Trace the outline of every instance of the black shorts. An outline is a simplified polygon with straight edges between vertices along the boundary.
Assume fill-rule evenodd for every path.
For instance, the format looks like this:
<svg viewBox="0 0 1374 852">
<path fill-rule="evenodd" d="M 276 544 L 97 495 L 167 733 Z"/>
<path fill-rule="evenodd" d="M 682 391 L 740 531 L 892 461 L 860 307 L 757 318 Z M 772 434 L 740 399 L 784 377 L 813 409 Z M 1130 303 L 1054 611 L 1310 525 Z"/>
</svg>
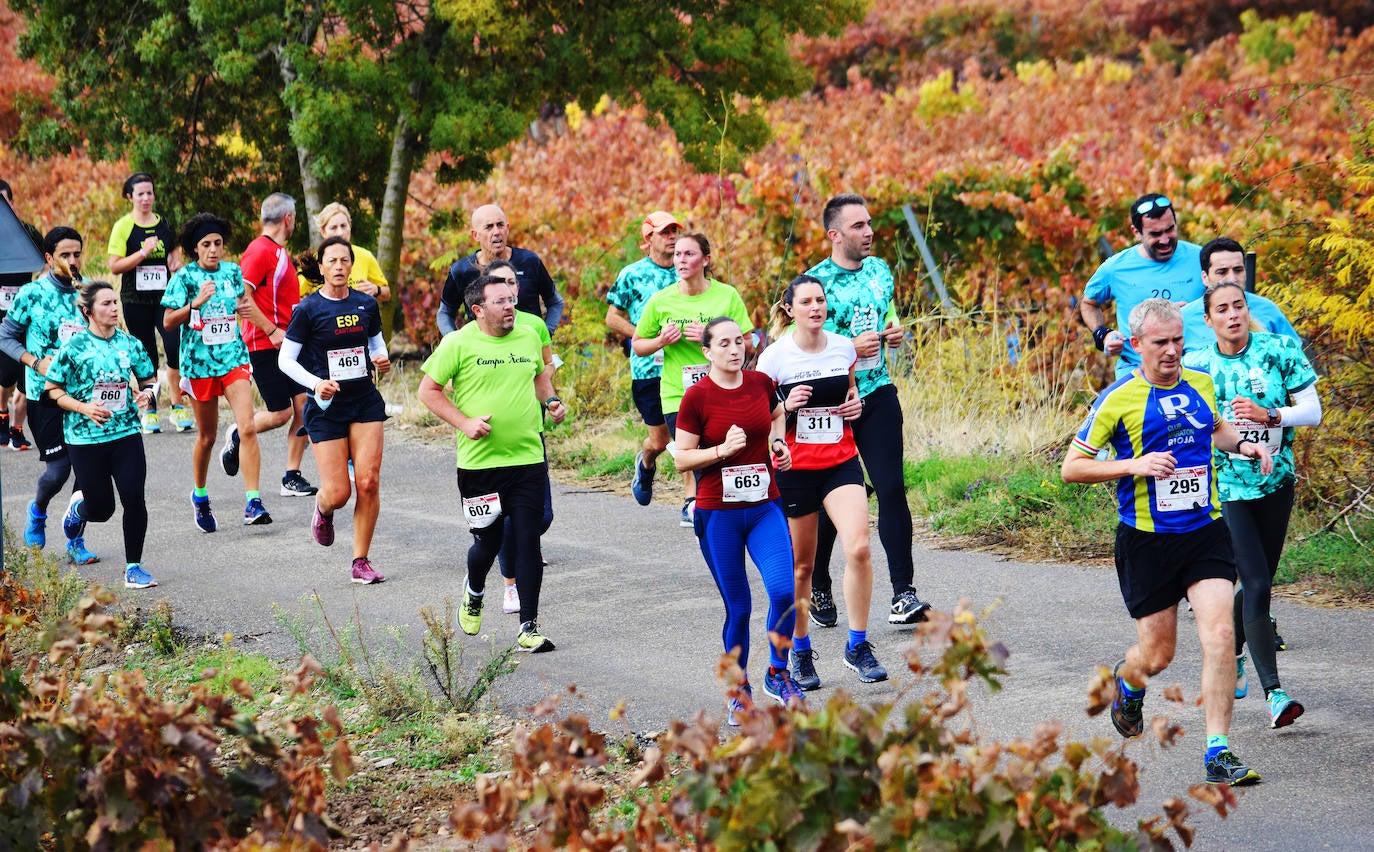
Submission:
<svg viewBox="0 0 1374 852">
<path fill-rule="evenodd" d="M 180 325 L 169 331 L 163 326 L 163 319 L 166 309 L 158 304 L 147 304 L 124 302 L 122 306 L 126 325 L 129 331 L 144 347 L 156 372 L 160 364 L 156 338 L 161 337 L 166 354 L 166 361 L 169 369 L 179 370 Z"/>
<path fill-rule="evenodd" d="M 303 411 L 304 427 L 312 443 L 316 444 L 348 437 L 350 425 L 357 423 L 380 422 L 387 420 L 384 398 L 373 385 L 365 392 L 344 400 L 337 395 L 326 409 L 321 409 L 313 396 L 308 396 Z"/>
<path fill-rule="evenodd" d="M 460 516 L 475 534 L 492 529 L 502 516 L 510 513 L 513 507 L 522 506 L 543 515 L 549 479 L 547 463 L 542 462 L 532 464 L 480 469 L 457 469 L 457 481 L 460 498 L 469 499 L 494 494 L 499 496 L 502 511 L 489 514 L 490 524 L 479 529 L 473 529 L 469 519 L 468 507 L 460 505 Z"/>
<path fill-rule="evenodd" d="M 39 401 L 28 399 L 28 421 L 34 437 L 34 443 L 39 452 L 38 459 L 45 462 L 61 459 L 67 456 L 62 425 L 64 413 L 51 399 L 45 397 Z"/>
<path fill-rule="evenodd" d="M 633 400 L 643 422 L 648 426 L 662 426 L 666 422 L 662 407 L 661 392 L 661 379 L 649 379 L 633 380 L 631 386 Z"/>
<path fill-rule="evenodd" d="M 292 407 L 295 396 L 307 393 L 305 389 L 281 371 L 278 362 L 278 350 L 273 348 L 249 352 L 254 383 L 268 411 L 277 412 Z"/>
<path fill-rule="evenodd" d="M 675 439 L 676 435 L 676 426 L 678 415 L 677 411 L 665 414 L 665 422 L 671 439 Z"/>
<path fill-rule="evenodd" d="M 784 515 L 789 518 L 803 517 L 820 511 L 825 497 L 836 488 L 847 485 L 864 486 L 864 473 L 857 455 L 848 460 L 829 468 L 810 470 L 791 470 L 778 472 L 777 479 Z"/>
<path fill-rule="evenodd" d="M 23 365 L 7 355 L 0 353 L 0 387 L 11 388 L 22 382 L 25 372 Z"/>
<path fill-rule="evenodd" d="M 1166 610 L 1180 601 L 1195 582 L 1215 578 L 1234 582 L 1237 575 L 1230 533 L 1223 520 L 1217 519 L 1198 529 L 1187 533 L 1161 533 L 1143 532 L 1123 523 L 1118 525 L 1115 547 L 1115 558 L 1120 589 L 1129 614 L 1136 619 Z"/>
</svg>

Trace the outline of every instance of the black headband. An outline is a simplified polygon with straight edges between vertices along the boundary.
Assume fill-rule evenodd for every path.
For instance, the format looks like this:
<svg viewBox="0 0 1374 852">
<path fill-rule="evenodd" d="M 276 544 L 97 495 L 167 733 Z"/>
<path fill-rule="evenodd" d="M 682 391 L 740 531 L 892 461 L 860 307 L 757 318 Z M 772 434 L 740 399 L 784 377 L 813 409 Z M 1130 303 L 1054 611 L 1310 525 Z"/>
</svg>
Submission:
<svg viewBox="0 0 1374 852">
<path fill-rule="evenodd" d="M 197 225 L 190 235 L 192 245 L 198 245 L 204 238 L 210 234 L 219 234 L 222 238 L 227 230 L 227 222 L 217 219 L 209 219 Z"/>
</svg>

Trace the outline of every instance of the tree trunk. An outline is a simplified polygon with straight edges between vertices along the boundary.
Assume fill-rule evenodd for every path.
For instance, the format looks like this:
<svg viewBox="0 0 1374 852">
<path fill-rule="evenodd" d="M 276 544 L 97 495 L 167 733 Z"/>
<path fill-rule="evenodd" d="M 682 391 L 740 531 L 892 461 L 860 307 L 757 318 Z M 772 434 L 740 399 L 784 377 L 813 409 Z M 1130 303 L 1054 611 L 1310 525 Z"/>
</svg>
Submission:
<svg viewBox="0 0 1374 852">
<path fill-rule="evenodd" d="M 400 278 L 400 251 L 402 246 L 408 189 L 415 163 L 415 147 L 408 113 L 403 111 L 398 117 L 393 132 L 391 152 L 380 220 L 377 255 L 380 266 L 392 289 L 392 306 L 382 314 L 384 334 L 389 342 L 394 330 L 404 327 L 405 322 L 402 307 L 403 283 Z"/>
<path fill-rule="evenodd" d="M 298 211 L 298 216 L 303 216 L 309 230 L 309 243 L 312 247 L 321 241 L 321 235 L 313 216 L 325 206 L 322 182 L 313 174 L 314 154 L 306 147 L 298 142 L 295 145 L 304 196 L 304 211 Z M 285 91 L 297 82 L 299 74 L 284 47 L 278 51 L 278 62 Z M 287 98 L 293 124 L 301 119 L 291 98 Z"/>
</svg>

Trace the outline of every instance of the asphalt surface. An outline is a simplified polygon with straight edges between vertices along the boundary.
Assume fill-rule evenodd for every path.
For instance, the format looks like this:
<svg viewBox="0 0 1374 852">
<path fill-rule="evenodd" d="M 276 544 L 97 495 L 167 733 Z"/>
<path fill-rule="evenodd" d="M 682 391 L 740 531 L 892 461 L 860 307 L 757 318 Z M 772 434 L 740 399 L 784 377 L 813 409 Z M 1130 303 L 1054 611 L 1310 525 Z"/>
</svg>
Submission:
<svg viewBox="0 0 1374 852">
<path fill-rule="evenodd" d="M 309 537 L 311 499 L 279 497 L 275 491 L 284 461 L 284 432 L 264 436 L 264 499 L 276 522 L 266 527 L 241 527 L 242 480 L 231 481 L 212 462 L 209 486 L 221 531 L 205 536 L 194 527 L 189 501 L 191 433 L 148 436 L 150 527 L 144 562 L 162 585 L 144 592 L 123 591 L 119 519 L 87 528 L 87 545 L 105 559 L 82 572 L 111 584 L 126 601 L 170 600 L 179 627 L 209 637 L 231 632 L 237 645 L 287 659 L 300 653 L 293 635 L 273 613 L 279 607 L 319 634 L 324 630 L 315 595 L 337 630 L 358 623 L 374 657 L 415 655 L 424 631 L 419 609 L 461 597 L 465 551 L 471 539 L 456 511 L 453 448 L 422 443 L 400 428 L 388 427 L 381 518 L 370 557 L 388 581 L 367 588 L 349 583 L 351 520 L 347 508 L 336 514 L 337 544 L 322 549 Z M 557 651 L 521 657 L 518 672 L 497 682 L 495 699 L 506 712 L 522 714 L 543 696 L 578 688 L 563 706 L 585 712 L 603 728 L 655 732 L 702 709 L 721 717 L 724 687 L 715 677 L 724 609 L 690 530 L 680 528 L 676 486 L 659 479 L 659 502 L 640 508 L 627 494 L 574 485 L 555 485 L 553 526 L 543 541 L 547 568 L 539 621 Z M 1272 731 L 1253 667 L 1251 696 L 1237 702 L 1231 738 L 1234 750 L 1263 775 L 1264 783 L 1241 791 L 1239 808 L 1225 821 L 1198 806 L 1196 849 L 1374 849 L 1374 703 L 1369 696 L 1374 653 L 1374 612 L 1329 609 L 1278 599 L 1273 611 L 1291 648 L 1278 656 L 1284 685 L 1308 710 L 1293 727 Z M 940 609 L 966 597 L 1011 654 L 1002 692 L 974 691 L 970 725 L 989 738 L 1030 737 L 1039 722 L 1058 718 L 1070 739 L 1117 737 L 1106 716 L 1086 717 L 1087 689 L 1097 666 L 1114 662 L 1135 637 L 1110 568 L 1010 562 L 982 553 L 934 550 L 916 546 L 918 591 Z M 1141 767 L 1142 805 L 1108 815 L 1125 828 L 1202 779 L 1202 709 L 1165 702 L 1162 687 L 1177 683 L 1191 699 L 1198 694 L 1199 650 L 1191 616 L 1181 615 L 1178 659 L 1152 686 L 1146 714 L 1167 713 L 1186 729 L 1181 745 L 1166 750 L 1146 738 L 1126 746 Z M 896 676 L 886 683 L 863 685 L 842 663 L 843 627 L 813 632 L 823 688 L 809 697 L 822 703 L 838 686 L 864 699 L 892 699 L 908 681 L 900 662 L 911 631 L 885 624 L 890 585 L 876 533 L 873 537 L 877 588 L 869 625 L 878 657 Z M 0 451 L 4 511 L 11 528 L 19 531 L 39 468 L 33 452 L 18 454 Z M 469 669 L 497 645 L 514 642 L 517 617 L 500 613 L 499 580 L 493 570 L 482 635 L 461 638 Z M 762 585 L 756 577 L 751 680 L 760 685 L 766 660 Z M 49 538 L 60 545 L 65 492 L 50 508 Z M 608 713 L 624 700 L 627 722 L 611 722 Z M 308 452 L 304 474 L 317 478 Z"/>
</svg>

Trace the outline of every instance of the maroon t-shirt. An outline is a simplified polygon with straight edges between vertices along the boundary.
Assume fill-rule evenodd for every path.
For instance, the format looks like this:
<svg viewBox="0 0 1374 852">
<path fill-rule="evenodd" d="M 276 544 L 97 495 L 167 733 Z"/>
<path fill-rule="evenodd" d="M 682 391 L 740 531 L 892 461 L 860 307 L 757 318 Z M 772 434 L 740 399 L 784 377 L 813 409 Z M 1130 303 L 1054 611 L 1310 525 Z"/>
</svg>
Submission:
<svg viewBox="0 0 1374 852">
<path fill-rule="evenodd" d="M 770 455 L 769 438 L 774 407 L 778 404 L 774 382 L 766 374 L 744 369 L 742 386 L 732 389 L 721 388 L 708 375 L 687 390 L 681 401 L 676 427 L 700 436 L 699 447 L 705 449 L 722 444 L 731 425 L 739 425 L 746 432 L 746 443 L 741 451 L 710 466 L 696 471 L 698 480 L 696 506 L 706 509 L 729 509 L 754 505 L 779 498 L 775 473 Z"/>
</svg>

